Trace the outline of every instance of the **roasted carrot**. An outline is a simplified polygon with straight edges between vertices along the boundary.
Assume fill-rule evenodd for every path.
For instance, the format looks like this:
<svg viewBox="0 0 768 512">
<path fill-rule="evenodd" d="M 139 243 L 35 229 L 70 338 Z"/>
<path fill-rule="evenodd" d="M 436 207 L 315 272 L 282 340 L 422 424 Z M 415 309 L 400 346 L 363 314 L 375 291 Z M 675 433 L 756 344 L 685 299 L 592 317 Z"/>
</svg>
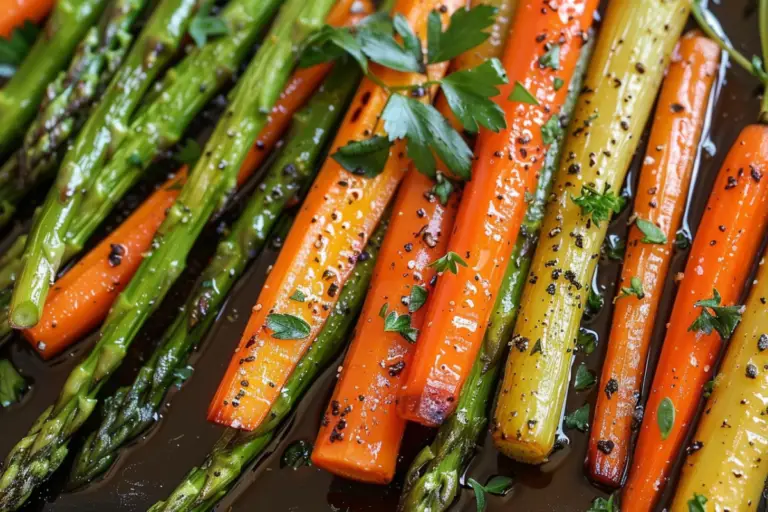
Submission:
<svg viewBox="0 0 768 512">
<path fill-rule="evenodd" d="M 628 480 L 623 492 L 622 511 L 638 511 L 651 510 L 664 487 L 669 471 L 681 448 L 692 423 L 705 384 L 710 379 L 723 342 L 719 333 L 714 331 L 707 334 L 694 325 L 703 310 L 697 302 L 720 296 L 720 305 L 733 306 L 739 301 L 768 222 L 768 179 L 763 178 L 768 172 L 768 126 L 752 125 L 745 128 L 728 154 L 717 178 L 695 238 L 675 302 L 661 353 L 647 402 Z"/>
<path fill-rule="evenodd" d="M 408 167 L 404 144 L 396 143 L 391 149 L 383 171 L 372 179 L 345 171 L 333 158 L 327 159 L 299 213 L 280 255 L 269 275 L 231 362 L 209 408 L 208 420 L 251 431 L 263 421 L 286 380 L 319 331 L 336 302 L 338 293 L 354 267 L 356 260 Z M 388 92 L 368 79 L 364 79 L 338 132 L 331 153 L 352 140 L 360 140 L 374 133 L 384 133 L 378 119 L 388 99 Z M 432 10 L 439 10 L 444 19 L 464 4 L 465 0 L 398 0 L 393 11 L 402 15 L 423 41 L 427 28 L 427 17 Z M 417 73 L 405 73 L 373 65 L 373 74 L 391 87 L 418 85 L 425 77 Z M 431 79 L 438 79 L 445 74 L 447 64 L 431 65 L 428 74 Z M 282 324 L 284 331 L 280 333 L 278 324 Z"/>
<path fill-rule="evenodd" d="M 140 208 L 68 272 L 58 280 L 47 299 L 41 320 L 36 326 L 22 331 L 25 337 L 45 360 L 58 354 L 96 327 L 104 320 L 115 298 L 130 280 L 141 261 L 141 255 L 148 250 L 155 232 L 165 218 L 165 211 L 173 203 L 186 179 L 187 167 L 182 167 L 177 174 L 156 191 Z M 238 185 L 244 183 L 261 165 L 287 128 L 293 115 L 307 100 L 330 70 L 331 64 L 320 64 L 309 68 L 298 69 L 291 78 L 273 109 L 268 122 L 241 167 L 238 177 Z M 328 16 L 328 22 L 335 25 L 354 24 L 374 9 L 369 0 L 359 2 L 355 10 L 350 7 L 356 0 L 345 0 L 338 3 Z"/>
<path fill-rule="evenodd" d="M 502 59 L 511 84 L 503 88 L 496 100 L 506 113 L 509 126 L 498 132 L 482 131 L 478 137 L 473 177 L 467 186 L 447 250 L 460 256 L 469 265 L 455 273 L 445 272 L 440 276 L 425 319 L 425 324 L 404 384 L 398 395 L 398 413 L 406 419 L 428 425 L 438 425 L 454 410 L 459 393 L 475 359 L 526 209 L 525 195 L 534 191 L 547 146 L 552 142 L 543 126 L 551 121 L 560 129 L 558 113 L 567 95 L 567 87 L 576 65 L 583 36 L 590 27 L 598 0 L 564 0 L 551 9 L 537 0 L 525 0 L 520 3 L 513 22 L 507 47 Z M 519 83 L 538 100 L 536 105 L 509 98 Z"/>
<path fill-rule="evenodd" d="M 47 16 L 53 6 L 54 0 L 0 0 L 0 34 L 0 38 L 9 38 L 14 29 L 23 25 L 25 21 L 29 21 L 37 23 Z"/>
<path fill-rule="evenodd" d="M 673 251 L 675 234 L 681 221 L 713 82 L 717 74 L 721 51 L 715 42 L 694 31 L 684 35 L 674 54 L 661 91 L 635 198 L 634 215 L 638 222 L 630 229 L 619 288 L 629 286 L 633 278 L 641 280 L 642 296 L 619 296 L 615 303 L 611 333 L 599 388 L 606 391 L 598 395 L 590 436 L 587 465 L 590 476 L 602 485 L 617 487 L 621 484 L 630 448 L 632 420 L 640 391 L 650 342 L 660 300 Z M 656 226 L 655 239 L 648 239 L 646 222 Z M 607 440 L 614 444 L 609 454 L 598 447 Z"/>
</svg>

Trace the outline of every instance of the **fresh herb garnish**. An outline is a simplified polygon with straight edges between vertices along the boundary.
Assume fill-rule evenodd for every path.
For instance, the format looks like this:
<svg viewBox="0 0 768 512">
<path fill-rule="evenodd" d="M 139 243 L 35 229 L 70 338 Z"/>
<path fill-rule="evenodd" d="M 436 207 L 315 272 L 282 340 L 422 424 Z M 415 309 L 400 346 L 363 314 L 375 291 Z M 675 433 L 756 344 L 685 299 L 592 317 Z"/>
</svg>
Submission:
<svg viewBox="0 0 768 512">
<path fill-rule="evenodd" d="M 529 91 L 525 87 L 520 81 L 516 81 L 514 85 L 513 89 L 508 99 L 510 101 L 514 101 L 533 105 L 537 106 L 540 105 L 538 101 L 534 95 Z"/>
<path fill-rule="evenodd" d="M 601 310 L 604 304 L 604 299 L 602 293 L 598 290 L 591 286 L 587 296 L 587 309 L 589 314 L 594 316 Z"/>
<path fill-rule="evenodd" d="M 658 406 L 657 411 L 657 424 L 660 430 L 662 440 L 667 440 L 675 421 L 675 405 L 669 397 L 665 397 Z"/>
<path fill-rule="evenodd" d="M 194 371 L 193 366 L 187 365 L 181 368 L 177 368 L 173 371 L 174 383 L 177 387 L 181 387 L 192 375 Z"/>
<path fill-rule="evenodd" d="M 539 58 L 539 65 L 543 68 L 550 68 L 557 71 L 560 67 L 560 46 L 556 44 L 551 46 L 551 47 L 544 55 Z"/>
<path fill-rule="evenodd" d="M 11 33 L 9 38 L 0 38 L 0 76 L 11 76 L 22 62 L 32 48 L 40 30 L 35 24 L 27 20 L 23 25 L 14 29 Z"/>
<path fill-rule="evenodd" d="M 304 466 L 312 466 L 311 455 L 313 448 L 313 443 L 303 440 L 297 440 L 289 445 L 284 451 L 281 458 L 280 465 L 282 467 L 289 467 L 295 470 Z"/>
<path fill-rule="evenodd" d="M 485 41 L 491 35 L 485 30 L 493 24 L 496 11 L 495 7 L 480 4 L 470 9 L 458 9 L 452 14 L 448 28 L 443 33 L 440 16 L 436 11 L 432 11 L 428 18 L 428 48 L 427 55 L 429 64 L 451 60 Z"/>
<path fill-rule="evenodd" d="M 697 493 L 694 493 L 693 498 L 687 501 L 688 509 L 689 512 L 705 512 L 706 510 L 705 505 L 708 501 L 706 497 Z"/>
<path fill-rule="evenodd" d="M 331 155 L 333 159 L 349 172 L 369 178 L 373 178 L 381 173 L 389 156 L 391 143 L 386 136 L 377 135 L 370 138 L 357 141 L 353 141 L 344 146 L 340 147 L 336 152 Z"/>
<path fill-rule="evenodd" d="M 579 351 L 584 353 L 587 355 L 591 354 L 595 349 L 597 345 L 598 340 L 598 336 L 595 332 L 585 328 L 581 327 L 578 334 L 577 338 L 576 345 Z"/>
<path fill-rule="evenodd" d="M 582 432 L 586 432 L 589 428 L 590 406 L 587 402 L 581 407 L 571 413 L 566 415 L 564 419 L 564 423 L 567 428 L 577 429 Z"/>
<path fill-rule="evenodd" d="M 612 495 L 607 499 L 600 497 L 594 499 L 590 507 L 586 512 L 618 512 L 614 500 L 614 496 Z"/>
<path fill-rule="evenodd" d="M 214 37 L 224 35 L 228 33 L 228 28 L 225 22 L 220 18 L 209 15 L 214 2 L 204 2 L 190 23 L 189 30 L 189 34 L 195 42 L 198 47 L 203 47 L 207 42 L 210 37 Z"/>
<path fill-rule="evenodd" d="M 603 252 L 608 259 L 615 261 L 623 261 L 625 250 L 625 242 L 619 235 L 609 234 L 606 238 L 603 247 Z"/>
<path fill-rule="evenodd" d="M 477 511 L 482 512 L 485 510 L 486 504 L 486 493 L 494 495 L 503 496 L 511 489 L 513 482 L 512 478 L 499 475 L 491 478 L 487 484 L 483 485 L 473 478 L 469 478 L 468 482 L 475 494 Z"/>
<path fill-rule="evenodd" d="M 397 312 L 393 311 L 386 316 L 384 323 L 384 332 L 397 332 L 410 343 L 415 343 L 419 333 L 418 329 L 411 327 L 411 316 L 406 314 L 399 316 Z"/>
<path fill-rule="evenodd" d="M 410 291 L 408 303 L 408 308 L 409 312 L 413 313 L 417 311 L 426 303 L 428 295 L 427 289 L 419 285 L 413 285 Z"/>
<path fill-rule="evenodd" d="M 358 41 L 363 53 L 371 60 L 391 69 L 404 72 L 424 73 L 426 69 L 424 62 L 421 43 L 403 15 L 398 13 L 394 17 L 392 27 L 402 38 L 403 44 L 398 43 L 391 32 L 385 31 L 362 30 L 358 32 Z"/>
<path fill-rule="evenodd" d="M 563 134 L 563 128 L 562 128 L 559 116 L 553 115 L 541 128 L 542 140 L 545 144 L 549 145 L 557 141 Z"/>
<path fill-rule="evenodd" d="M 452 111 L 461 122 L 467 132 L 476 133 L 479 125 L 496 132 L 506 127 L 504 112 L 491 98 L 499 94 L 498 86 L 507 83 L 505 71 L 499 59 L 492 58 L 473 68 L 467 70 L 454 72 L 441 81 L 442 91 Z"/>
<path fill-rule="evenodd" d="M 642 282 L 638 277 L 634 276 L 630 279 L 630 287 L 621 287 L 619 294 L 614 301 L 625 297 L 634 296 L 639 299 L 643 299 L 645 297 L 645 293 L 643 289 Z"/>
<path fill-rule="evenodd" d="M 449 251 L 447 254 L 431 263 L 429 266 L 435 268 L 438 273 L 442 273 L 446 271 L 450 271 L 454 274 L 458 274 L 458 264 L 464 267 L 468 267 L 467 263 L 457 254 L 455 252 Z"/>
<path fill-rule="evenodd" d="M 453 183 L 440 172 L 436 172 L 436 182 L 431 191 L 440 201 L 443 206 L 447 205 L 450 195 L 454 189 Z"/>
<path fill-rule="evenodd" d="M 743 307 L 738 305 L 730 306 L 721 306 L 721 296 L 717 290 L 713 288 L 713 298 L 697 301 L 694 306 L 701 308 L 700 314 L 687 330 L 690 331 L 699 331 L 709 336 L 714 330 L 718 332 L 723 340 L 729 339 L 741 319 Z"/>
<path fill-rule="evenodd" d="M 310 334 L 311 330 L 310 326 L 307 322 L 300 318 L 290 314 L 277 314 L 273 313 L 268 315 L 266 325 L 272 332 L 272 337 L 276 339 L 289 340 L 306 339 Z"/>
<path fill-rule="evenodd" d="M 555 77 L 553 81 L 553 86 L 555 91 L 557 91 L 562 88 L 563 84 L 564 86 L 564 81 L 560 78 L 559 77 Z"/>
<path fill-rule="evenodd" d="M 292 300 L 299 302 L 305 302 L 306 300 L 306 294 L 299 289 L 296 289 L 293 293 L 289 298 Z"/>
<path fill-rule="evenodd" d="M 175 160 L 191 167 L 194 166 L 201 156 L 202 151 L 198 143 L 193 139 L 186 139 L 176 155 Z"/>
<path fill-rule="evenodd" d="M 641 240 L 642 243 L 649 244 L 666 244 L 668 240 L 666 236 L 658 226 L 647 220 L 640 218 L 636 218 L 635 223 L 644 236 Z"/>
<path fill-rule="evenodd" d="M 7 407 L 19 401 L 27 386 L 26 381 L 18 372 L 10 361 L 3 359 L 0 362 L 0 406 Z"/>
<path fill-rule="evenodd" d="M 592 220 L 596 227 L 600 227 L 600 222 L 610 220 L 613 213 L 620 211 L 623 207 L 625 201 L 623 197 L 618 196 L 609 190 L 610 186 L 607 183 L 603 193 L 598 192 L 594 187 L 587 185 L 582 186 L 581 196 L 577 197 L 571 196 L 572 201 L 581 208 L 582 215 L 591 216 Z"/>
<path fill-rule="evenodd" d="M 585 390 L 589 388 L 595 384 L 596 380 L 595 374 L 590 370 L 589 370 L 584 362 L 582 362 L 577 369 L 577 371 L 574 380 L 574 389 L 577 391 L 581 391 Z"/>
<path fill-rule="evenodd" d="M 690 247 L 692 242 L 690 234 L 683 230 L 679 230 L 676 234 L 675 239 L 675 248 L 678 250 L 686 250 Z"/>
<path fill-rule="evenodd" d="M 388 310 L 388 303 L 384 303 L 381 307 L 379 311 L 378 316 L 382 318 L 382 319 L 386 318 L 386 317 Z"/>
</svg>

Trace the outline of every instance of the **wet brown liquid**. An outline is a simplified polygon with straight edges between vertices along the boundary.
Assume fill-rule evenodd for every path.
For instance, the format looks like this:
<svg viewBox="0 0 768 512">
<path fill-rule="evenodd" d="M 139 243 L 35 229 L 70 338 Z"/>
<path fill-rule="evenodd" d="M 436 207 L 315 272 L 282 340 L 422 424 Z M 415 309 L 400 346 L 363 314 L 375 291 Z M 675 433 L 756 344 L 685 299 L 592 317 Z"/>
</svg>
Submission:
<svg viewBox="0 0 768 512">
<path fill-rule="evenodd" d="M 267 267 L 276 255 L 268 250 L 251 268 L 232 293 L 226 307 L 198 354 L 193 355 L 194 373 L 181 389 L 169 393 L 161 420 L 141 439 L 135 441 L 103 479 L 82 490 L 65 493 L 63 486 L 71 461 L 67 460 L 53 478 L 33 495 L 24 510 L 89 511 L 144 510 L 169 494 L 192 467 L 202 462 L 223 429 L 205 421 L 206 410 L 259 292 Z M 397 479 L 389 486 L 362 485 L 340 479 L 316 468 L 280 469 L 280 457 L 284 449 L 298 439 L 313 441 L 334 380 L 336 364 L 316 382 L 268 450 L 243 476 L 219 506 L 218 510 L 256 510 L 273 512 L 338 510 L 345 511 L 394 511 L 399 497 L 402 476 L 414 454 L 431 438 L 431 430 L 411 426 L 406 435 Z M 588 435 L 570 430 L 568 444 L 553 455 L 548 463 L 538 468 L 515 463 L 495 452 L 489 439 L 484 440 L 467 472 L 480 483 L 497 474 L 513 476 L 515 485 L 506 497 L 489 497 L 488 511 L 585 511 L 594 497 L 607 495 L 589 483 L 582 469 Z M 742 127 L 754 121 L 758 113 L 757 81 L 740 69 L 729 69 L 713 111 L 711 129 L 701 159 L 687 220 L 689 228 L 695 232 L 715 176 L 726 153 Z M 33 386 L 21 404 L 0 412 L 0 456 L 5 456 L 43 410 L 55 399 L 72 367 L 84 356 L 96 340 L 93 335 L 50 363 L 41 361 L 25 342 L 18 340 L 1 350 L 0 357 L 10 357 Z M 137 370 L 169 322 L 197 274 L 203 269 L 216 238 L 215 226 L 211 226 L 193 252 L 186 275 L 136 339 L 124 364 L 103 391 L 108 394 L 120 385 L 130 384 Z M 721 5 L 710 6 L 735 43 L 746 55 L 759 54 L 756 0 L 721 0 Z M 597 332 L 601 342 L 590 356 L 580 356 L 598 376 L 612 317 L 609 299 L 596 317 L 583 325 Z M 670 278 L 660 309 L 650 363 L 656 358 L 676 291 Z M 606 298 L 610 298 L 620 270 L 618 263 L 603 261 L 599 269 L 599 282 Z M 573 410 L 588 400 L 593 406 L 598 390 L 596 386 L 588 392 L 570 394 L 566 409 Z M 466 488 L 452 510 L 470 512 L 476 510 L 472 491 Z M 612 223 L 611 232 L 625 236 L 628 211 Z M 669 276 L 683 269 L 686 253 L 677 251 Z M 628 187 L 633 188 L 642 154 L 638 154 L 629 176 Z M 118 210 L 123 211 L 136 204 L 139 191 Z M 72 454 L 78 449 L 82 438 L 77 436 L 71 444 Z M 96 413 L 82 433 L 88 433 L 98 417 Z M 113 226 L 118 222 L 117 215 L 106 224 Z"/>
</svg>

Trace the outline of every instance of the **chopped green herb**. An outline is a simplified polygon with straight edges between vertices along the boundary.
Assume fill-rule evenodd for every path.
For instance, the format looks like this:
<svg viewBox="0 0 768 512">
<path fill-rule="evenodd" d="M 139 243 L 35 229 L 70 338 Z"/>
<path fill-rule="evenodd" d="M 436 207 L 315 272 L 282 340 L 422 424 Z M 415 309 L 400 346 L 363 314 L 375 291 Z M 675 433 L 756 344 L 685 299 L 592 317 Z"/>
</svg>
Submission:
<svg viewBox="0 0 768 512">
<path fill-rule="evenodd" d="M 539 58 L 539 65 L 543 68 L 550 68 L 557 71 L 560 67 L 560 46 L 556 44 L 551 46 L 551 48 L 544 55 Z"/>
<path fill-rule="evenodd" d="M 645 295 L 642 284 L 642 282 L 637 276 L 633 276 L 630 281 L 630 287 L 621 287 L 620 294 L 616 297 L 615 301 L 624 297 L 634 296 L 640 299 L 644 299 Z"/>
<path fill-rule="evenodd" d="M 581 208 L 582 215 L 591 215 L 592 221 L 596 227 L 600 227 L 600 222 L 610 220 L 613 213 L 618 212 L 623 208 L 625 199 L 609 191 L 610 187 L 607 183 L 602 194 L 590 185 L 582 185 L 582 195 L 578 197 L 571 196 L 572 201 Z"/>
<path fill-rule="evenodd" d="M 706 497 L 697 493 L 694 493 L 693 498 L 687 501 L 689 512 L 705 512 L 706 510 L 705 505 L 708 501 Z"/>
<path fill-rule="evenodd" d="M 19 401 L 27 387 L 26 382 L 9 360 L 3 359 L 0 362 L 0 406 L 7 407 Z"/>
<path fill-rule="evenodd" d="M 472 478 L 467 479 L 475 494 L 477 511 L 482 512 L 485 510 L 486 504 L 486 493 L 501 496 L 505 495 L 511 488 L 513 483 L 513 479 L 505 476 L 498 475 L 491 478 L 488 483 L 484 486 L 476 480 Z"/>
<path fill-rule="evenodd" d="M 413 285 L 410 291 L 408 304 L 408 308 L 409 312 L 413 313 L 417 311 L 426 303 L 428 295 L 427 289 L 419 285 Z"/>
<path fill-rule="evenodd" d="M 614 502 L 614 496 L 612 495 L 607 499 L 600 497 L 594 499 L 590 507 L 586 512 L 618 512 L 618 508 Z"/>
<path fill-rule="evenodd" d="M 669 397 L 665 397 L 658 406 L 657 411 L 657 424 L 660 430 L 662 440 L 667 440 L 675 421 L 675 405 Z"/>
<path fill-rule="evenodd" d="M 194 370 L 192 366 L 187 365 L 187 366 L 180 368 L 176 368 L 173 372 L 174 382 L 177 387 L 181 387 L 181 385 L 189 379 L 192 375 Z"/>
<path fill-rule="evenodd" d="M 411 315 L 398 315 L 397 312 L 393 311 L 386 316 L 384 324 L 384 332 L 397 332 L 410 343 L 415 343 L 418 336 L 418 329 L 411 327 Z"/>
<path fill-rule="evenodd" d="M 598 336 L 595 332 L 585 328 L 581 327 L 578 334 L 577 339 L 576 345 L 579 351 L 587 355 L 591 354 L 595 349 L 597 345 L 598 340 Z"/>
<path fill-rule="evenodd" d="M 513 89 L 508 99 L 512 101 L 534 105 L 538 106 L 539 103 L 535 96 L 529 91 L 528 91 L 522 83 L 517 80 L 514 85 Z"/>
<path fill-rule="evenodd" d="M 714 330 L 718 332 L 723 340 L 729 339 L 741 319 L 743 307 L 738 305 L 732 306 L 721 306 L 721 296 L 717 290 L 713 288 L 713 298 L 697 301 L 694 306 L 701 308 L 700 314 L 687 330 L 690 331 L 699 331 L 709 336 Z"/>
<path fill-rule="evenodd" d="M 602 293 L 593 287 L 591 287 L 587 296 L 587 309 L 590 315 L 596 315 L 602 308 L 604 304 L 604 299 Z"/>
<path fill-rule="evenodd" d="M 452 111 L 461 122 L 467 132 L 476 133 L 480 125 L 494 132 L 506 127 L 504 112 L 499 105 L 491 99 L 499 94 L 498 86 L 507 83 L 506 73 L 499 59 L 492 58 L 473 68 L 453 73 L 441 80 L 442 91 Z"/>
<path fill-rule="evenodd" d="M 558 115 L 553 115 L 541 128 L 542 139 L 545 144 L 549 145 L 555 142 L 561 138 L 564 132 Z"/>
<path fill-rule="evenodd" d="M 330 156 L 346 170 L 354 174 L 370 178 L 378 176 L 383 170 L 390 153 L 390 148 L 392 144 L 385 136 L 376 135 L 368 139 L 364 139 L 359 141 L 353 141 L 340 148 Z"/>
<path fill-rule="evenodd" d="M 538 353 L 542 353 L 543 355 L 543 349 L 541 340 L 540 339 L 535 342 L 533 347 L 531 350 L 530 355 L 534 355 Z"/>
<path fill-rule="evenodd" d="M 690 247 L 692 243 L 691 236 L 684 230 L 680 230 L 676 233 L 675 242 L 675 248 L 678 250 L 686 250 Z"/>
<path fill-rule="evenodd" d="M 385 319 L 388 311 L 388 303 L 384 303 L 381 307 L 378 314 L 382 319 Z"/>
<path fill-rule="evenodd" d="M 467 263 L 457 254 L 455 252 L 449 251 L 446 255 L 429 264 L 430 267 L 434 267 L 438 273 L 449 271 L 454 274 L 458 274 L 458 264 L 464 267 L 468 267 Z"/>
<path fill-rule="evenodd" d="M 595 374 L 590 370 L 589 370 L 583 361 L 578 367 L 575 375 L 574 382 L 574 389 L 577 391 L 583 391 L 589 388 L 595 384 L 596 380 Z"/>
<path fill-rule="evenodd" d="M 453 183 L 440 172 L 436 172 L 436 182 L 431 191 L 440 201 L 442 205 L 447 205 L 450 195 L 453 191 L 454 187 Z"/>
<path fill-rule="evenodd" d="M 4 70 L 0 76 L 11 76 L 22 62 L 31 49 L 40 31 L 39 27 L 28 20 L 21 26 L 13 29 L 9 38 L 4 38 L 0 37 L 0 67 Z"/>
<path fill-rule="evenodd" d="M 566 428 L 576 429 L 582 432 L 586 432 L 589 428 L 590 406 L 587 402 L 586 404 L 569 414 L 565 415 L 564 422 Z"/>
<path fill-rule="evenodd" d="M 296 289 L 290 297 L 290 299 L 299 302 L 305 302 L 306 300 L 306 295 L 300 289 Z"/>
<path fill-rule="evenodd" d="M 649 244 L 666 244 L 668 240 L 666 236 L 657 225 L 651 222 L 640 218 L 636 218 L 635 223 L 644 236 L 641 240 L 642 243 Z"/>
<path fill-rule="evenodd" d="M 273 313 L 268 315 L 266 324 L 267 328 L 271 330 L 273 338 L 284 340 L 294 340 L 307 338 L 310 334 L 311 330 L 310 326 L 307 322 L 300 318 L 290 314 L 277 314 Z"/>
<path fill-rule="evenodd" d="M 603 247 L 603 252 L 608 259 L 615 261 L 623 261 L 625 250 L 625 242 L 619 235 L 613 234 L 609 234 L 606 238 Z"/>
<path fill-rule="evenodd" d="M 190 23 L 189 30 L 189 34 L 195 42 L 198 47 L 203 47 L 207 42 L 210 37 L 220 36 L 228 33 L 228 28 L 225 22 L 221 19 L 215 16 L 211 16 L 210 12 L 213 2 L 204 2 Z"/>
<path fill-rule="evenodd" d="M 312 466 L 311 455 L 313 448 L 313 443 L 303 440 L 297 440 L 289 445 L 285 450 L 282 455 L 280 463 L 280 467 L 289 467 L 295 470 L 304 466 Z"/>
<path fill-rule="evenodd" d="M 562 88 L 563 84 L 564 86 L 564 81 L 560 78 L 559 77 L 555 77 L 553 81 L 553 86 L 555 91 L 557 91 Z"/>
</svg>

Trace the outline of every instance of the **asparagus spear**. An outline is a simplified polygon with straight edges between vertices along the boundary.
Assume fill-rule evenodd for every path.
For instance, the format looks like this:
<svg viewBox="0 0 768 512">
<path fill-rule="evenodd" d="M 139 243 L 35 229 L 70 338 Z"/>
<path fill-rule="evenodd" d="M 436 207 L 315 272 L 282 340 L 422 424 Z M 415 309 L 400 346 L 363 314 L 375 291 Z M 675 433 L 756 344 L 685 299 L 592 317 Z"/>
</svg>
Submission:
<svg viewBox="0 0 768 512">
<path fill-rule="evenodd" d="M 37 115 L 25 135 L 22 147 L 7 160 L 0 171 L 0 203 L 4 206 L 0 226 L 5 224 L 14 211 L 16 203 L 35 186 L 54 172 L 70 138 L 78 131 L 87 118 L 92 106 L 119 67 L 133 40 L 131 29 L 149 0 L 117 0 L 103 12 L 100 24 L 91 28 L 77 47 L 74 57 L 67 70 L 60 73 L 57 78 L 48 85 Z"/>
<path fill-rule="evenodd" d="M 106 402 L 104 418 L 98 430 L 91 435 L 79 453 L 70 480 L 74 486 L 82 485 L 104 471 L 112 464 L 121 446 L 137 436 L 151 425 L 167 391 L 174 383 L 174 373 L 186 365 L 188 356 L 199 343 L 216 317 L 229 291 L 243 272 L 249 260 L 261 250 L 280 213 L 298 190 L 308 184 L 316 171 L 318 159 L 357 84 L 358 67 L 340 65 L 332 73 L 306 106 L 294 116 L 291 132 L 279 158 L 274 162 L 261 187 L 254 195 L 228 235 L 219 243 L 214 258 L 202 274 L 184 306 L 150 359 L 140 370 L 132 386 L 120 389 Z"/>
<path fill-rule="evenodd" d="M 10 81 L 0 91 L 0 158 L 6 155 L 20 140 L 26 127 L 33 117 L 47 85 L 68 62 L 78 43 L 91 25 L 95 22 L 106 5 L 108 0 L 59 0 L 44 30 L 38 38 L 31 51 Z"/>
<path fill-rule="evenodd" d="M 23 377 L 19 374 L 10 361 L 3 359 L 0 362 L 0 406 L 7 407 L 18 401 L 26 388 L 26 383 Z"/>
<path fill-rule="evenodd" d="M 0 478 L 0 509 L 15 509 L 22 505 L 34 488 L 45 480 L 61 463 L 68 451 L 68 441 L 93 411 L 98 401 L 97 394 L 103 384 L 122 362 L 131 343 L 144 322 L 162 300 L 183 269 L 188 252 L 215 209 L 223 204 L 235 185 L 237 171 L 258 134 L 265 124 L 270 111 L 287 80 L 297 51 L 309 33 L 321 25 L 333 0 L 288 0 L 283 6 L 276 22 L 243 77 L 238 91 L 211 137 L 200 159 L 156 235 L 152 250 L 145 258 L 131 282 L 117 299 L 101 330 L 100 340 L 86 359 L 73 370 L 55 403 L 42 414 L 27 436 L 18 443 L 8 456 L 3 474 Z"/>
<path fill-rule="evenodd" d="M 143 95 L 179 46 L 196 5 L 196 0 L 162 0 L 102 97 L 98 106 L 86 122 L 72 146 L 66 153 L 55 183 L 32 227 L 22 260 L 23 267 L 12 298 L 10 315 L 11 325 L 21 328 L 37 324 L 50 284 L 55 277 L 64 256 L 66 232 L 84 197 L 90 195 L 89 188 L 98 169 L 104 162 L 110 152 L 115 150 L 127 131 L 127 126 Z"/>
<path fill-rule="evenodd" d="M 459 478 L 474 452 L 477 440 L 487 424 L 489 408 L 499 375 L 507 344 L 519 310 L 519 300 L 530 268 L 532 256 L 538 242 L 547 199 L 551 193 L 553 178 L 559 166 L 564 131 L 557 136 L 547 151 L 535 194 L 529 206 L 513 253 L 507 266 L 504 277 L 481 349 L 460 395 L 456 410 L 441 426 L 433 443 L 423 448 L 413 461 L 406 476 L 399 509 L 408 512 L 435 512 L 448 510 L 459 490 Z M 582 49 L 560 116 L 561 125 L 566 127 L 574 109 L 595 39 L 591 37 Z"/>
<path fill-rule="evenodd" d="M 151 507 L 150 512 L 199 512 L 210 510 L 226 493 L 245 468 L 264 450 L 276 433 L 277 429 L 321 370 L 331 362 L 344 344 L 354 324 L 355 319 L 362 306 L 378 252 L 388 224 L 388 217 L 386 214 L 380 225 L 371 237 L 364 253 L 368 257 L 359 259 L 354 271 L 344 286 L 336 306 L 314 342 L 303 357 L 286 383 L 270 412 L 269 419 L 251 433 L 228 427 L 200 467 L 193 468 L 166 501 L 161 501 Z"/>
</svg>

